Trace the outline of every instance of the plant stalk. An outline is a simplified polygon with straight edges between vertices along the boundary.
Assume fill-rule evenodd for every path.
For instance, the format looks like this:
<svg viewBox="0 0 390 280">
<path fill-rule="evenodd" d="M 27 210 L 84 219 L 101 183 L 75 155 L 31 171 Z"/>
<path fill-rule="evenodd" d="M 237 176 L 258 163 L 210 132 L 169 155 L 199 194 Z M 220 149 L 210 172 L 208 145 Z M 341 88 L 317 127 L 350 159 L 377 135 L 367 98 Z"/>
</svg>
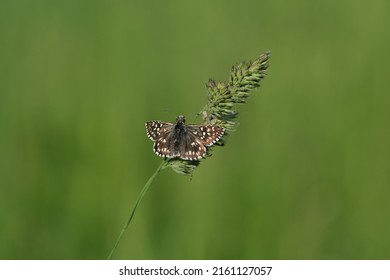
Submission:
<svg viewBox="0 0 390 280">
<path fill-rule="evenodd" d="M 124 225 L 121 232 L 118 237 L 114 246 L 109 255 L 107 259 L 110 260 L 122 238 L 125 232 L 129 226 L 134 216 L 136 210 L 140 202 L 149 188 L 154 179 L 160 171 L 167 167 L 168 163 L 168 162 L 164 160 L 148 180 L 142 189 L 138 196 L 130 213 L 129 217 L 127 221 Z"/>
</svg>

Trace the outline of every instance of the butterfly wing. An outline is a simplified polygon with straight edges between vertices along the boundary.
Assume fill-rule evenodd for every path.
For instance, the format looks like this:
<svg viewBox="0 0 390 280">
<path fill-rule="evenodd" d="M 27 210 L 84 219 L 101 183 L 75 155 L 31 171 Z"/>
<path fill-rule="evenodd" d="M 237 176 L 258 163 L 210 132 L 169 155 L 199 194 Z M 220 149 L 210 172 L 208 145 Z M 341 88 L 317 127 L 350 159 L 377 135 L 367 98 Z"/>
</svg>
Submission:
<svg viewBox="0 0 390 280">
<path fill-rule="evenodd" d="M 149 121 L 145 123 L 147 135 L 154 142 L 153 149 L 158 156 L 163 157 L 171 158 L 175 157 L 174 151 L 171 149 L 172 133 L 174 125 L 173 123 L 164 122 L 158 121 Z"/>
<path fill-rule="evenodd" d="M 190 160 L 192 161 L 199 160 L 205 156 L 207 152 L 207 149 L 200 139 L 190 131 L 187 131 L 186 135 L 181 140 L 181 142 L 178 147 L 179 152 L 178 155 L 181 159 L 186 160 Z"/>
<path fill-rule="evenodd" d="M 156 141 L 164 135 L 164 136 L 171 131 L 174 124 L 166 122 L 156 121 L 149 121 L 145 123 L 147 135 L 152 141 Z"/>
<path fill-rule="evenodd" d="M 181 159 L 188 160 L 199 160 L 206 156 L 207 150 L 206 146 L 211 146 L 217 142 L 222 137 L 224 133 L 224 129 L 219 127 L 208 125 L 205 126 L 201 125 L 186 125 L 186 136 L 181 139 L 180 148 L 179 154 Z"/>
<path fill-rule="evenodd" d="M 211 146 L 220 140 L 224 134 L 224 128 L 219 127 L 210 125 L 189 125 L 187 128 L 190 132 L 194 134 L 205 146 Z"/>
</svg>

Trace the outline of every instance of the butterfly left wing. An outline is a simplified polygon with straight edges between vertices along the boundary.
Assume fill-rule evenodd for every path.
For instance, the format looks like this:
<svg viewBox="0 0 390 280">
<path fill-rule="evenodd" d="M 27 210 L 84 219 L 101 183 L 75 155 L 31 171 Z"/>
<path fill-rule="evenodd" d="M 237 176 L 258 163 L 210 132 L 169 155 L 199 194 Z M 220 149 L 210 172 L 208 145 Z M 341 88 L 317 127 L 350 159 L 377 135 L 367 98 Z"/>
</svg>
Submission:
<svg viewBox="0 0 390 280">
<path fill-rule="evenodd" d="M 161 157 L 168 158 L 173 158 L 178 156 L 172 148 L 171 142 L 172 138 L 167 135 L 166 137 L 161 137 L 157 140 L 155 142 L 153 146 L 153 149 L 156 154 Z"/>
<path fill-rule="evenodd" d="M 163 157 L 172 158 L 176 156 L 173 153 L 170 148 L 170 142 L 172 138 L 171 132 L 174 124 L 166 122 L 156 121 L 149 121 L 145 123 L 147 135 L 151 140 L 155 142 L 153 146 L 153 150 L 158 156 Z"/>
<path fill-rule="evenodd" d="M 149 121 L 145 123 L 145 124 L 147 135 L 152 141 L 157 141 L 161 136 L 167 134 L 165 133 L 169 133 L 170 129 L 173 125 L 172 123 L 157 121 Z"/>
</svg>

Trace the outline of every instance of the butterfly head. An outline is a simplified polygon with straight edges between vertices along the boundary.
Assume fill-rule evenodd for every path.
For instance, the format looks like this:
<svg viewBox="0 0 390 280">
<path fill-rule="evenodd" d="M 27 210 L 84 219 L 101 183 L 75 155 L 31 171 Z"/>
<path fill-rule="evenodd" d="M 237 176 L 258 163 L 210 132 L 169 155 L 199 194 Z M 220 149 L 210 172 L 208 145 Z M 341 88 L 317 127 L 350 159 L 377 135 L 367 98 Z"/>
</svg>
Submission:
<svg viewBox="0 0 390 280">
<path fill-rule="evenodd" d="M 179 115 L 176 119 L 177 125 L 184 125 L 185 123 L 185 119 L 184 115 Z"/>
</svg>

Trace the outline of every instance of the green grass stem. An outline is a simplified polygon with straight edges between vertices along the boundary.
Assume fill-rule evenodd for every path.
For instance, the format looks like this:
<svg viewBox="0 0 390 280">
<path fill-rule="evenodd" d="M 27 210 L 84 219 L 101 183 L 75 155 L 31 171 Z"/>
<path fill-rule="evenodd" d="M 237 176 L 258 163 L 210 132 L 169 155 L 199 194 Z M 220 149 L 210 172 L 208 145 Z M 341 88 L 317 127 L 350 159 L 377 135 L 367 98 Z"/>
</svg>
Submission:
<svg viewBox="0 0 390 280">
<path fill-rule="evenodd" d="M 138 196 L 130 213 L 129 217 L 127 221 L 124 225 L 121 232 L 118 237 L 115 244 L 110 253 L 107 259 L 110 260 L 112 257 L 125 232 L 129 226 L 133 218 L 137 208 L 140 202 L 149 188 L 154 179 L 161 170 L 162 170 L 168 166 L 168 162 L 164 160 L 148 180 L 142 189 Z"/>
</svg>

